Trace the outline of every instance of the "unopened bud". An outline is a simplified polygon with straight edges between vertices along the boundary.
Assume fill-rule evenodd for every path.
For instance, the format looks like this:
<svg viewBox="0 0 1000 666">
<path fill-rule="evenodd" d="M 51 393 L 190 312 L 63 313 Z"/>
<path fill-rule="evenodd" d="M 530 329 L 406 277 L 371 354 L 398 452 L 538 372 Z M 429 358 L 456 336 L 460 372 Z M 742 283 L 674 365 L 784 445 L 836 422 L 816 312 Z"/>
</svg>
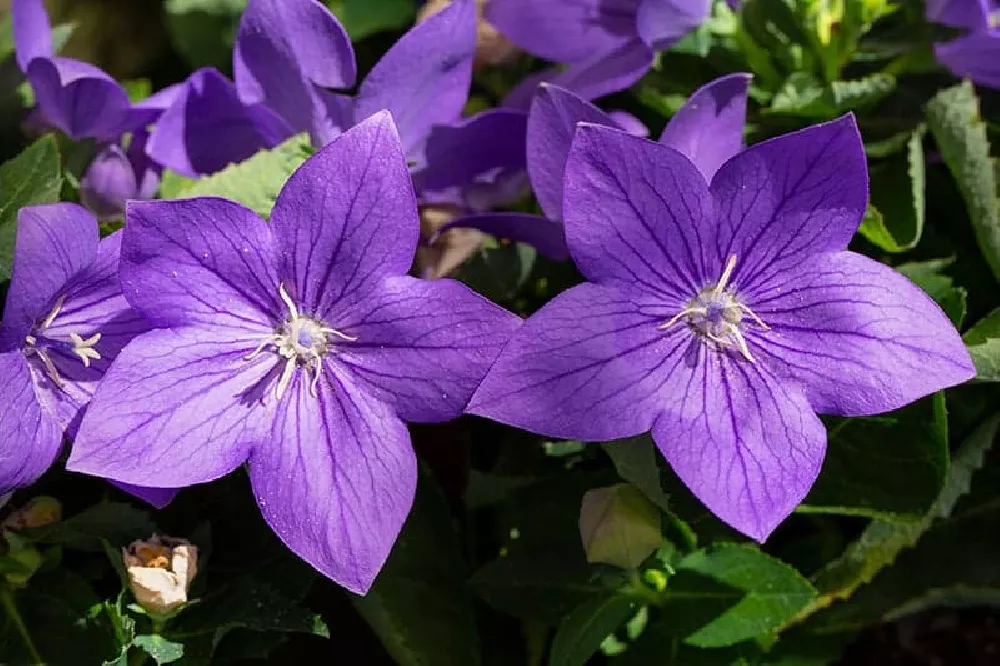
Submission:
<svg viewBox="0 0 1000 666">
<path fill-rule="evenodd" d="M 588 562 L 609 564 L 628 569 L 636 568 L 659 547 L 663 540 L 661 531 L 659 510 L 639 491 L 629 484 L 619 484 L 614 486 L 590 490 L 583 497 L 579 525 L 584 548 Z"/>
<path fill-rule="evenodd" d="M 32 499 L 23 507 L 14 511 L 4 519 L 1 528 L 16 532 L 26 529 L 43 527 L 61 521 L 61 504 L 57 499 L 47 496 L 40 496 Z"/>
<path fill-rule="evenodd" d="M 138 603 L 147 611 L 158 614 L 170 613 L 188 603 L 188 589 L 197 572 L 197 547 L 185 540 L 154 535 L 148 540 L 135 542 L 122 551 L 131 589 Z"/>
</svg>

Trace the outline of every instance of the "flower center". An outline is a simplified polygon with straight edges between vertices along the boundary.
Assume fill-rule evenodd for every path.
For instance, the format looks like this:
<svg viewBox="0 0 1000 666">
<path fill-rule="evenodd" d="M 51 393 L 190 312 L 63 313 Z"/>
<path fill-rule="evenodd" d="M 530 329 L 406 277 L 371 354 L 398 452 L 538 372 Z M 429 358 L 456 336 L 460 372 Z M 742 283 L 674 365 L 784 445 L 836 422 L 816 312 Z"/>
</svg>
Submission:
<svg viewBox="0 0 1000 666">
<path fill-rule="evenodd" d="M 276 388 L 276 397 L 280 399 L 284 395 L 296 368 L 301 368 L 312 375 L 309 391 L 314 398 L 317 394 L 317 388 L 323 365 L 323 358 L 329 349 L 331 336 L 347 341 L 356 341 L 356 337 L 349 336 L 316 320 L 301 314 L 282 283 L 279 287 L 279 294 L 289 311 L 288 317 L 278 325 L 274 333 L 265 337 L 254 351 L 243 358 L 249 362 L 271 347 L 284 361 L 284 366 Z"/>
<path fill-rule="evenodd" d="M 658 327 L 662 330 L 669 328 L 682 319 L 686 320 L 689 327 L 710 343 L 721 348 L 736 348 L 749 362 L 755 362 L 748 348 L 743 332 L 747 318 L 765 331 L 769 328 L 751 309 L 740 301 L 727 287 L 736 263 L 736 256 L 732 255 L 729 259 L 718 283 L 702 290 L 686 305 L 684 309 L 668 321 Z"/>
<path fill-rule="evenodd" d="M 61 350 L 72 354 L 78 357 L 85 367 L 90 367 L 91 360 L 100 360 L 102 357 L 95 347 L 102 337 L 101 333 L 95 333 L 89 337 L 84 338 L 75 332 L 69 332 L 67 339 L 51 335 L 46 333 L 60 313 L 64 304 L 65 296 L 59 296 L 51 312 L 41 321 L 37 323 L 25 338 L 25 353 L 29 356 L 33 355 L 38 356 L 44 367 L 47 375 L 55 385 L 61 387 L 63 381 L 49 354 L 50 350 Z"/>
</svg>

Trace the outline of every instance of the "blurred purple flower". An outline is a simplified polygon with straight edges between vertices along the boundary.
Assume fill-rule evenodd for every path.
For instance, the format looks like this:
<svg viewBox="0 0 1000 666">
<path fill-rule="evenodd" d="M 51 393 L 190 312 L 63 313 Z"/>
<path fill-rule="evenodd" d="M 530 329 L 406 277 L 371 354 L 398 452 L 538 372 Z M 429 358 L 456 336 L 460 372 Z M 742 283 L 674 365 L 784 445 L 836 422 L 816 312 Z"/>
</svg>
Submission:
<svg viewBox="0 0 1000 666">
<path fill-rule="evenodd" d="M 419 234 L 415 197 L 399 139 L 388 113 L 380 113 L 345 133 L 306 162 L 288 181 L 276 201 L 270 225 L 238 204 L 215 198 L 129 204 L 123 242 L 121 278 L 127 300 L 160 329 L 139 336 L 125 349 L 101 385 L 77 437 L 68 468 L 127 482 L 181 487 L 213 480 L 245 463 L 264 518 L 292 551 L 353 592 L 366 593 L 384 562 L 410 508 L 416 483 L 416 462 L 404 421 L 432 422 L 457 418 L 520 319 L 455 282 L 407 278 Z"/>
<path fill-rule="evenodd" d="M 453 228 L 475 229 L 497 236 L 530 244 L 543 254 L 557 261 L 569 258 L 562 223 L 563 179 L 570 148 L 578 123 L 583 122 L 609 127 L 619 127 L 637 135 L 636 121 L 623 124 L 621 116 L 607 113 L 569 91 L 552 84 L 543 84 L 536 90 L 527 121 L 527 168 L 531 184 L 545 217 L 521 213 L 487 212 L 463 216 L 445 226 L 441 233 Z M 717 79 L 698 89 L 678 111 L 665 128 L 659 140 L 661 144 L 674 148 L 690 159 L 706 179 L 710 180 L 721 164 L 742 149 L 750 74 L 731 74 Z"/>
<path fill-rule="evenodd" d="M 142 127 L 150 121 L 150 109 L 132 105 L 125 90 L 107 73 L 93 65 L 72 59 L 55 56 L 52 41 L 50 23 L 42 0 L 12 0 L 11 7 L 17 64 L 28 79 L 36 98 L 36 108 L 32 118 L 32 124 L 56 128 L 75 140 L 90 138 L 101 142 L 116 141 L 124 133 Z"/>
<path fill-rule="evenodd" d="M 315 145 L 323 146 L 342 132 L 382 109 L 391 112 L 412 170 L 429 169 L 428 156 L 449 149 L 429 147 L 435 126 L 454 124 L 477 141 L 479 154 L 492 150 L 498 154 L 486 168 L 495 177 L 498 171 L 510 171 L 507 165 L 496 161 L 509 159 L 508 145 L 516 138 L 492 130 L 511 126 L 510 119 L 496 112 L 486 112 L 474 121 L 460 122 L 462 110 L 468 98 L 476 40 L 476 8 L 473 0 L 459 0 L 409 30 L 380 60 L 361 83 L 355 97 L 336 92 L 356 85 L 355 56 L 349 37 L 334 15 L 318 0 L 251 0 L 241 19 L 234 52 L 235 84 L 211 69 L 198 72 L 188 81 L 188 90 L 162 118 L 151 138 L 150 153 L 156 161 L 186 175 L 209 174 L 300 132 L 309 132 Z M 491 177 L 452 164 L 435 176 L 439 189 L 455 190 L 461 183 L 481 182 Z M 446 175 L 458 181 L 441 182 Z"/>
<path fill-rule="evenodd" d="M 572 91 L 585 99 L 594 99 L 629 87 L 641 78 L 653 64 L 655 53 L 666 48 L 699 25 L 710 14 L 711 0 L 490 0 L 484 15 L 505 37 L 524 50 L 541 58 L 565 65 L 530 78 L 512 92 L 506 104 L 514 106 L 527 106 L 538 83 L 547 81 Z"/>
<path fill-rule="evenodd" d="M 935 44 L 934 49 L 938 61 L 957 76 L 969 78 L 979 84 L 996 88 L 1000 88 L 1000 13 L 1000 0 L 927 0 L 926 15 L 928 20 L 955 28 L 967 30 L 966 34 L 946 42 Z"/>
<path fill-rule="evenodd" d="M 6 384 L 0 394 L 0 494 L 31 484 L 53 463 L 61 448 L 64 433 L 72 434 L 98 383 L 112 361 L 131 338 L 149 329 L 148 325 L 129 307 L 121 293 L 118 277 L 120 234 L 115 234 L 99 242 L 97 220 L 83 208 L 71 203 L 25 207 L 19 211 L 12 278 L 0 330 L 0 372 Z"/>
<path fill-rule="evenodd" d="M 896 409 L 932 392 L 966 381 L 976 374 L 967 351 L 945 314 L 920 289 L 886 266 L 846 250 L 865 212 L 868 186 L 864 149 L 852 115 L 751 146 L 720 165 L 711 180 L 678 150 L 593 124 L 579 127 L 567 162 L 563 211 L 570 252 L 588 282 L 564 292 L 536 313 L 512 338 L 471 401 L 469 411 L 551 437 L 604 441 L 651 432 L 660 450 L 682 480 L 717 516 L 743 533 L 762 542 L 804 497 L 818 475 L 825 453 L 826 432 L 816 413 L 862 416 Z"/>
<path fill-rule="evenodd" d="M 146 146 L 149 136 L 147 131 L 143 129 L 133 134 L 126 150 L 117 143 L 108 144 L 98 153 L 80 182 L 80 196 L 83 204 L 101 220 L 120 219 L 124 214 L 126 201 L 133 199 L 144 200 L 154 198 L 158 189 L 162 167 L 154 162 L 146 153 Z"/>
</svg>

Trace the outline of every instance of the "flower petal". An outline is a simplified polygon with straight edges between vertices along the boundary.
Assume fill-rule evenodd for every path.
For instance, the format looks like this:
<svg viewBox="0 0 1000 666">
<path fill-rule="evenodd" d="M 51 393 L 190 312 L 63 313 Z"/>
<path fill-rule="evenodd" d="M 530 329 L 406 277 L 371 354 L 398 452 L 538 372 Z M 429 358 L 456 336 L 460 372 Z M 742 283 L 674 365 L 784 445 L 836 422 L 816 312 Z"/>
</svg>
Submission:
<svg viewBox="0 0 1000 666">
<path fill-rule="evenodd" d="M 564 202 L 564 220 L 570 252 L 581 271 L 589 280 L 604 284 L 615 284 L 666 295 L 676 305 L 680 306 L 719 275 L 711 275 L 704 247 L 710 240 L 708 234 L 714 213 L 707 183 L 691 162 L 675 150 L 615 129 L 582 124 L 577 131 L 566 167 Z"/>
<path fill-rule="evenodd" d="M 42 364 L 32 359 L 39 380 L 36 392 L 42 405 L 70 435 L 74 435 L 81 409 L 89 403 L 99 382 L 116 356 L 134 337 L 149 330 L 150 326 L 137 312 L 131 309 L 122 294 L 119 277 L 119 261 L 122 232 L 117 232 L 100 242 L 95 260 L 69 280 L 61 293 L 65 297 L 57 315 L 45 330 L 45 336 L 51 339 L 66 341 L 74 334 L 84 339 L 101 334 L 93 348 L 101 358 L 89 360 L 87 366 L 70 349 L 50 348 L 47 353 L 62 381 L 60 386 L 53 385 Z"/>
<path fill-rule="evenodd" d="M 94 260 L 98 246 L 98 223 L 91 213 L 77 204 L 61 203 L 23 207 L 18 212 L 16 238 L 12 274 L 0 332 L 0 351 L 21 344 L 35 322 L 48 315 L 65 285 L 70 278 L 87 267 Z"/>
<path fill-rule="evenodd" d="M 658 141 L 677 150 L 689 158 L 709 182 L 722 164 L 743 149 L 743 132 L 746 121 L 747 97 L 751 74 L 733 74 L 716 79 L 697 90 L 671 119 Z"/>
<path fill-rule="evenodd" d="M 392 119 L 388 113 L 381 112 L 343 134 L 304 163 L 285 184 L 272 211 L 271 226 L 281 253 L 287 263 L 284 275 L 295 288 L 291 295 L 310 313 L 322 318 L 342 297 L 373 288 L 384 277 L 405 274 L 410 268 L 419 237 L 419 223 L 411 181 Z"/>
<path fill-rule="evenodd" d="M 868 182 L 865 152 L 853 115 L 849 114 L 835 121 L 816 125 L 754 145 L 733 157 L 720 168 L 711 182 L 717 217 L 713 233 L 707 237 L 707 251 L 715 254 L 718 267 L 724 264 L 729 256 L 736 255 L 738 259 L 732 278 L 733 284 L 750 285 L 808 261 L 816 253 L 844 250 L 860 224 L 867 206 Z"/>
<path fill-rule="evenodd" d="M 447 123 L 458 119 L 468 98 L 476 40 L 476 9 L 474 0 L 456 0 L 443 10 L 415 26 L 398 40 L 368 74 L 360 87 L 356 101 L 355 118 L 360 121 L 384 109 L 390 111 L 399 133 L 405 154 L 409 152 L 426 138 L 433 125 Z"/>
<path fill-rule="evenodd" d="M 711 14 L 711 0 L 640 0 L 637 16 L 637 27 L 640 38 L 655 51 L 665 50 L 672 44 L 696 28 Z"/>
<path fill-rule="evenodd" d="M 767 354 L 766 363 L 803 385 L 812 407 L 818 412 L 854 416 L 869 415 L 897 409 L 921 397 L 971 379 L 976 374 L 967 349 L 948 318 L 926 294 L 899 273 L 875 261 L 847 251 L 813 256 L 808 262 L 758 288 L 748 297 L 756 313 L 772 330 L 754 333 L 753 341 Z"/>
<path fill-rule="evenodd" d="M 75 140 L 90 138 L 100 141 L 116 140 L 128 127 L 130 103 L 124 89 L 107 73 L 89 64 L 67 58 L 34 58 L 27 67 L 26 74 L 35 94 L 37 104 L 46 120 Z"/>
<path fill-rule="evenodd" d="M 499 238 L 525 243 L 535 248 L 538 252 L 555 261 L 565 261 L 570 257 L 566 244 L 564 231 L 561 225 L 545 217 L 515 212 L 488 212 L 462 216 L 442 226 L 429 241 L 431 245 L 443 234 L 451 229 L 475 229 Z"/>
<path fill-rule="evenodd" d="M 568 63 L 584 60 L 596 52 L 608 52 L 637 34 L 636 17 L 639 0 L 505 0 L 491 0 L 483 17 L 508 39 L 521 48 L 539 57 L 557 62 Z"/>
<path fill-rule="evenodd" d="M 331 325 L 355 337 L 357 341 L 343 344 L 338 350 L 336 364 L 344 366 L 369 389 L 369 393 L 389 405 L 405 421 L 428 422 L 445 421 L 459 416 L 513 331 L 522 324 L 520 318 L 487 300 L 460 283 L 450 280 L 429 281 L 403 276 L 386 279 L 370 300 L 333 320 Z"/>
<path fill-rule="evenodd" d="M 120 483 L 114 483 L 113 485 L 130 494 L 146 502 L 157 509 L 163 509 L 175 498 L 179 491 L 173 488 L 151 488 Z"/>
<path fill-rule="evenodd" d="M 234 76 L 240 99 L 246 104 L 263 104 L 277 112 L 295 131 L 309 131 L 315 138 L 327 135 L 327 108 L 316 86 L 328 88 L 347 88 L 354 85 L 356 74 L 355 56 L 350 39 L 341 24 L 325 6 L 315 0 L 251 0 L 241 18 L 234 53 Z"/>
<path fill-rule="evenodd" d="M 783 384 L 761 364 L 750 363 L 735 355 L 715 351 L 697 341 L 699 359 L 689 366 L 688 376 L 674 378 L 684 389 L 678 399 L 662 402 L 664 412 L 653 427 L 653 436 L 665 457 L 679 477 L 712 512 L 729 525 L 758 541 L 763 541 L 806 495 L 819 473 L 825 453 L 826 430 L 796 386 Z"/>
<path fill-rule="evenodd" d="M 639 118 L 629 112 L 622 110 L 612 110 L 607 113 L 618 128 L 634 136 L 642 138 L 648 138 L 650 134 L 649 129 Z"/>
<path fill-rule="evenodd" d="M 254 492 L 264 518 L 287 547 L 324 574 L 354 593 L 366 594 L 383 565 L 408 514 L 415 495 L 417 465 L 405 424 L 385 405 L 369 397 L 344 380 L 322 382 L 317 397 L 312 396 L 301 372 L 278 407 L 269 441 L 255 448 L 250 458 L 249 471 Z"/>
<path fill-rule="evenodd" d="M 586 59 L 572 64 L 544 80 L 567 89 L 588 100 L 596 99 L 629 88 L 648 72 L 654 62 L 655 52 L 637 38 L 622 44 L 610 52 L 598 52 Z"/>
<path fill-rule="evenodd" d="M 562 220 L 563 187 L 564 175 L 571 145 L 579 122 L 583 122 L 617 128 L 617 123 L 605 112 L 571 92 L 553 84 L 543 83 L 537 88 L 528 117 L 527 130 L 527 166 L 533 188 L 542 211 L 550 220 Z"/>
<path fill-rule="evenodd" d="M 122 289 L 129 304 L 156 326 L 200 325 L 261 333 L 271 332 L 274 322 L 284 317 L 285 308 L 279 297 L 277 250 L 268 225 L 251 210 L 222 198 L 199 198 L 187 200 L 128 202 L 120 268 Z"/>
<path fill-rule="evenodd" d="M 967 77 L 979 84 L 1000 89 L 1000 36 L 994 31 L 971 33 L 934 46 L 934 51 L 938 61 L 955 75 L 961 77 Z"/>
<path fill-rule="evenodd" d="M 991 0 L 926 0 L 925 7 L 926 18 L 930 21 L 957 28 L 965 28 L 971 30 L 977 30 L 981 28 L 988 28 L 991 5 Z"/>
<path fill-rule="evenodd" d="M 19 351 L 0 353 L 0 374 L 4 382 L 4 390 L 0 392 L 0 495 L 31 484 L 49 468 L 59 453 L 62 443 L 62 430 L 42 409 L 35 396 L 32 378 L 27 361 Z"/>
<path fill-rule="evenodd" d="M 438 193 L 474 187 L 486 181 L 493 181 L 526 169 L 525 140 L 527 117 L 525 113 L 510 109 L 491 109 L 451 125 L 438 125 L 432 129 L 422 150 L 422 158 L 413 177 L 415 186 L 420 193 Z"/>
<path fill-rule="evenodd" d="M 50 58 L 54 55 L 49 18 L 42 0 L 12 0 L 10 7 L 12 22 L 12 29 L 17 63 L 22 72 L 26 71 L 29 63 L 36 58 Z"/>
<path fill-rule="evenodd" d="M 615 288 L 585 283 L 560 294 L 530 318 L 513 336 L 471 400 L 469 412 L 551 437 L 601 441 L 637 435 L 649 430 L 662 409 L 674 369 L 681 361 L 691 336 L 684 326 L 666 332 L 657 328 L 675 313 L 658 299 L 633 292 L 633 296 Z"/>
<path fill-rule="evenodd" d="M 273 147 L 292 134 L 292 130 L 283 119 L 262 105 L 245 106 L 239 99 L 234 85 L 215 69 L 201 69 L 191 75 L 180 92 L 176 93 L 173 103 L 161 116 L 150 136 L 147 153 L 155 161 L 183 175 L 191 177 L 215 173 L 230 164 L 242 161 L 261 149 Z"/>
<path fill-rule="evenodd" d="M 234 331 L 224 338 L 216 331 L 190 327 L 153 330 L 133 340 L 119 355 L 101 383 L 84 416 L 66 468 L 128 484 L 159 488 L 178 488 L 212 480 L 227 474 L 245 461 L 253 444 L 266 438 L 267 406 L 261 403 L 266 389 L 264 380 L 275 368 L 274 360 L 263 356 L 250 363 L 244 359 L 260 340 Z"/>
</svg>

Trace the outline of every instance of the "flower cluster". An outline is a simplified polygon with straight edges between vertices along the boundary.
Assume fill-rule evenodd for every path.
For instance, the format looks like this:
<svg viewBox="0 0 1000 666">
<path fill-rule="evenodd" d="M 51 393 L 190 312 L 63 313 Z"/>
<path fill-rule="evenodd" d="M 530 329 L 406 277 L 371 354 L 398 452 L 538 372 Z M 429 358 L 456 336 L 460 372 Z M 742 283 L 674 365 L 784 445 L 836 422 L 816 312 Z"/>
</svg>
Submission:
<svg viewBox="0 0 1000 666">
<path fill-rule="evenodd" d="M 600 442 L 651 432 L 665 459 L 698 498 L 732 528 L 762 542 L 803 498 L 820 473 L 828 434 L 817 414 L 860 416 L 889 411 L 971 378 L 976 373 L 960 337 L 936 303 L 898 272 L 847 249 L 868 205 L 868 176 L 862 139 L 852 114 L 746 147 L 743 137 L 751 75 L 735 73 L 712 81 L 691 95 L 655 142 L 636 117 L 602 111 L 589 100 L 634 84 L 660 51 L 698 25 L 710 11 L 706 0 L 492 0 L 481 15 L 474 0 L 457 0 L 422 20 L 385 53 L 359 84 L 352 42 L 334 15 L 318 0 L 250 0 L 239 24 L 233 55 L 234 81 L 209 68 L 136 104 L 111 77 L 90 65 L 55 56 L 42 0 L 13 0 L 17 60 L 37 96 L 33 124 L 99 142 L 100 152 L 81 183 L 81 200 L 100 217 L 125 216 L 124 228 L 100 240 L 95 215 L 75 203 L 26 207 L 19 212 L 14 269 L 0 333 L 0 367 L 8 385 L 0 398 L 0 495 L 33 482 L 57 459 L 65 436 L 73 441 L 67 469 L 108 479 L 158 505 L 168 502 L 177 488 L 207 483 L 245 466 L 262 515 L 289 549 L 350 591 L 367 593 L 387 558 L 414 501 L 418 467 L 406 423 L 445 422 L 468 412 L 550 437 Z M 475 230 L 467 255 L 486 234 L 528 243 L 553 260 L 572 260 L 585 279 L 523 320 L 456 281 L 409 277 L 421 238 L 421 209 L 450 211 L 425 237 Z M 283 186 L 268 221 L 235 202 L 218 198 L 152 201 L 164 167 L 192 178 L 211 174 L 301 132 L 319 149 Z M 529 77 L 500 107 L 464 117 L 483 19 L 517 47 L 565 67 Z M 136 597 L 161 613 L 184 605 L 198 559 L 187 543 L 134 544 L 125 556 Z M 494 210 L 521 198 L 529 184 L 544 215 Z M 927 7 L 939 21 L 978 30 L 940 2 Z M 440 277 L 440 264 L 417 272 Z"/>
</svg>

